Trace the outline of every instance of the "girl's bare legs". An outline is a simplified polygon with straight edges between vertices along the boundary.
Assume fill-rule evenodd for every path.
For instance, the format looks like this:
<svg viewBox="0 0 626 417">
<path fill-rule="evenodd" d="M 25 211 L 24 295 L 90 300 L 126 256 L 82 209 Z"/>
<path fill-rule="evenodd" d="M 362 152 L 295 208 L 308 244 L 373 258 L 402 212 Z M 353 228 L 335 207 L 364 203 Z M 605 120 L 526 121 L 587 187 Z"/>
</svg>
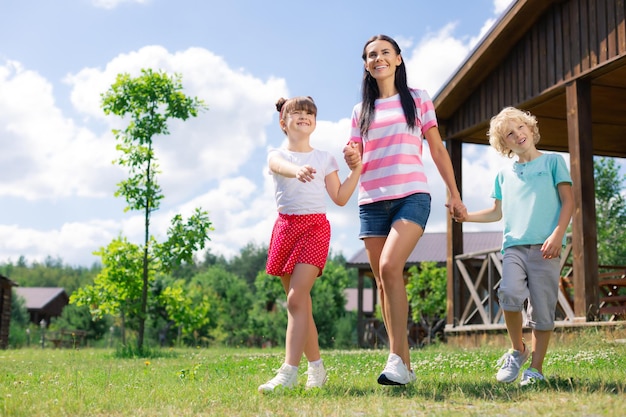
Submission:
<svg viewBox="0 0 626 417">
<path fill-rule="evenodd" d="M 312 303 L 310 293 L 319 272 L 317 267 L 307 264 L 297 264 L 291 276 L 283 276 L 281 280 L 287 296 L 288 322 L 286 336 L 286 354 L 285 363 L 294 366 L 299 366 L 303 352 L 309 361 L 314 361 L 320 358 L 317 330 L 312 315 Z"/>
<path fill-rule="evenodd" d="M 366 238 L 364 241 L 370 264 L 378 285 L 383 318 L 388 334 L 391 352 L 401 357 L 406 366 L 410 370 L 410 356 L 407 335 L 408 303 L 404 279 L 404 268 L 407 260 L 423 233 L 423 229 L 417 224 L 400 220 L 394 223 L 390 232 L 386 238 Z"/>
</svg>

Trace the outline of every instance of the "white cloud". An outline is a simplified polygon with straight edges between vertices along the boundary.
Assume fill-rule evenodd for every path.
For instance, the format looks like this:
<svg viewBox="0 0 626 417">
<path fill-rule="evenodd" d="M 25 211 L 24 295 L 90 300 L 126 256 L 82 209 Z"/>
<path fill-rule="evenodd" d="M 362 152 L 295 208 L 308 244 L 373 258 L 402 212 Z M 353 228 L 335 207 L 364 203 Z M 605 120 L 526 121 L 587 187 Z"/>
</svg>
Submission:
<svg viewBox="0 0 626 417">
<path fill-rule="evenodd" d="M 472 46 L 470 40 L 457 39 L 453 35 L 456 24 L 450 23 L 437 32 L 428 34 L 408 53 L 404 53 L 408 81 L 410 86 L 425 89 L 433 97 L 467 55 Z"/>
<path fill-rule="evenodd" d="M 124 3 L 128 3 L 147 4 L 152 0 L 92 0 L 92 3 L 95 7 L 100 8 L 109 9 L 113 9 Z"/>
<path fill-rule="evenodd" d="M 510 5 L 514 3 L 514 0 L 494 0 L 494 12 L 497 16 L 498 15 L 502 14 L 505 10 L 509 8 Z"/>
<path fill-rule="evenodd" d="M 222 58 L 204 49 L 192 48 L 176 53 L 169 53 L 165 48 L 158 46 L 148 46 L 134 52 L 120 55 L 109 62 L 104 70 L 88 68 L 66 78 L 66 82 L 73 86 L 71 97 L 76 109 L 94 118 L 104 118 L 100 105 L 100 94 L 107 91 L 118 73 L 128 73 L 132 76 L 139 76 L 141 68 L 151 68 L 155 71 L 161 70 L 169 74 L 181 74 L 185 94 L 202 99 L 208 106 L 208 111 L 201 112 L 197 118 L 181 121 L 171 120 L 169 136 L 155 138 L 154 143 L 160 168 L 164 174 L 160 178 L 164 193 L 170 198 L 178 201 L 185 196 L 185 191 L 237 173 L 257 148 L 264 146 L 266 141 L 265 128 L 271 122 L 274 111 L 273 104 L 275 97 L 288 94 L 284 80 L 274 78 L 264 81 L 242 71 L 231 69 Z M 124 122 L 115 116 L 106 117 L 110 127 L 122 127 Z M 187 188 L 180 186 L 184 183 L 193 183 Z"/>
<path fill-rule="evenodd" d="M 248 164 L 254 153 L 265 152 L 266 143 L 265 130 L 274 117 L 274 98 L 288 95 L 284 80 L 278 79 L 261 80 L 243 71 L 229 68 L 223 59 L 203 49 L 193 48 L 173 54 L 161 47 L 145 47 L 137 51 L 115 57 L 103 69 L 86 68 L 64 79 L 71 88 L 71 101 L 82 120 L 82 125 L 68 117 L 56 106 L 50 82 L 35 72 L 24 69 L 19 63 L 10 62 L 0 67 L 0 125 L 4 130 L 0 136 L 0 146 L 8 151 L 1 154 L 0 161 L 10 170 L 3 170 L 0 195 L 34 199 L 53 199 L 83 196 L 114 198 L 115 184 L 127 175 L 110 162 L 118 156 L 110 129 L 123 126 L 124 121 L 114 116 L 105 118 L 100 107 L 100 94 L 108 89 L 118 73 L 138 74 L 141 68 L 151 68 L 181 74 L 185 94 L 202 98 L 210 108 L 194 119 L 170 124 L 170 136 L 155 139 L 155 150 L 162 173 L 158 178 L 165 196 L 160 210 L 154 213 L 151 232 L 157 236 L 164 236 L 172 214 L 181 211 L 188 215 L 196 203 L 208 211 L 216 229 L 212 234 L 212 245 L 220 249 L 215 251 L 229 256 L 252 239 L 267 241 L 275 212 L 272 194 L 257 190 L 251 179 L 260 175 L 260 167 Z M 110 219 L 60 224 L 45 231 L 36 231 L 25 227 L 13 226 L 0 229 L 0 258 L 16 258 L 24 253 L 30 261 L 59 253 L 66 262 L 92 263 L 91 251 L 105 245 L 120 232 L 135 241 L 142 242 L 143 220 L 140 214 L 110 213 Z M 78 252 L 81 246 L 83 259 L 77 261 L 71 254 Z M 95 225 L 102 227 L 98 234 Z"/>
<path fill-rule="evenodd" d="M 55 103 L 52 85 L 36 72 L 24 68 L 20 63 L 10 61 L 0 67 L 0 147 L 4 150 L 0 154 L 0 163 L 3 167 L 0 184 L 0 196 L 13 196 L 31 200 L 44 199 L 52 199 L 74 195 L 85 196 L 103 196 L 104 189 L 112 185 L 105 179 L 115 177 L 118 170 L 111 166 L 110 162 L 114 156 L 112 150 L 90 130 L 76 125 L 73 120 L 64 116 Z"/>
</svg>

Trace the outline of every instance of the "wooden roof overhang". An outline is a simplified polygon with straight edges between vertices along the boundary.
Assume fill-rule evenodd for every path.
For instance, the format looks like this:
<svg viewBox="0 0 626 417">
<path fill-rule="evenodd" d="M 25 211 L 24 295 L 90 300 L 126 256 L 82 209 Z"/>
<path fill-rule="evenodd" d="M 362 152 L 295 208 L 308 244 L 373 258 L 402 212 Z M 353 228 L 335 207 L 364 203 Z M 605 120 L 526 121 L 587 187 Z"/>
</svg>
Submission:
<svg viewBox="0 0 626 417">
<path fill-rule="evenodd" d="M 593 182 L 593 155 L 626 158 L 626 48 L 625 5 L 623 0 L 519 0 L 513 3 L 433 99 L 442 135 L 450 152 L 458 182 L 461 175 L 462 143 L 489 144 L 486 134 L 490 118 L 508 105 L 530 111 L 537 117 L 541 136 L 539 150 L 569 152 L 576 205 L 573 223 L 575 286 L 575 303 L 577 315 L 586 316 L 591 305 L 597 305 L 597 270 L 596 233 Z M 461 225 L 449 222 L 449 274 L 453 273 L 452 258 L 462 252 Z M 449 305 L 454 302 L 454 278 L 449 276 Z"/>
</svg>

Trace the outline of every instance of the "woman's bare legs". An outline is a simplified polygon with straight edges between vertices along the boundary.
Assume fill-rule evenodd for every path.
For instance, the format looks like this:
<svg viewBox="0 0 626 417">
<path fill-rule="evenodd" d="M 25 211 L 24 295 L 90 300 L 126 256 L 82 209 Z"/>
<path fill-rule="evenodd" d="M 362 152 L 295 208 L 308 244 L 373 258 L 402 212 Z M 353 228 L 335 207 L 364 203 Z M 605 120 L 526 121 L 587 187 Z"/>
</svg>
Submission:
<svg viewBox="0 0 626 417">
<path fill-rule="evenodd" d="M 383 318 L 389 338 L 390 352 L 399 355 L 410 371 L 410 356 L 407 335 L 408 302 L 404 279 L 404 269 L 407 260 L 423 233 L 422 227 L 414 223 L 400 220 L 394 223 L 390 232 L 386 238 L 382 237 L 365 238 L 364 241 L 370 264 L 377 283 Z"/>
</svg>

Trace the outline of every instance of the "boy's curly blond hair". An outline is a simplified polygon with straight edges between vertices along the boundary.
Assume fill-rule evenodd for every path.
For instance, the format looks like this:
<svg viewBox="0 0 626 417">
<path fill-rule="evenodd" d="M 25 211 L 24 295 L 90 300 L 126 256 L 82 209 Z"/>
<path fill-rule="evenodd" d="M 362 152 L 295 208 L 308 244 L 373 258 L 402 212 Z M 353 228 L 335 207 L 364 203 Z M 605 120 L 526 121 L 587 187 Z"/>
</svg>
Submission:
<svg viewBox="0 0 626 417">
<path fill-rule="evenodd" d="M 508 123 L 511 121 L 524 123 L 530 129 L 533 135 L 534 144 L 538 143 L 540 139 L 538 124 L 536 117 L 529 112 L 512 107 L 506 107 L 491 119 L 489 130 L 487 134 L 491 146 L 500 154 L 507 157 L 512 158 L 515 153 L 506 146 L 505 139 L 509 132 Z"/>
</svg>

